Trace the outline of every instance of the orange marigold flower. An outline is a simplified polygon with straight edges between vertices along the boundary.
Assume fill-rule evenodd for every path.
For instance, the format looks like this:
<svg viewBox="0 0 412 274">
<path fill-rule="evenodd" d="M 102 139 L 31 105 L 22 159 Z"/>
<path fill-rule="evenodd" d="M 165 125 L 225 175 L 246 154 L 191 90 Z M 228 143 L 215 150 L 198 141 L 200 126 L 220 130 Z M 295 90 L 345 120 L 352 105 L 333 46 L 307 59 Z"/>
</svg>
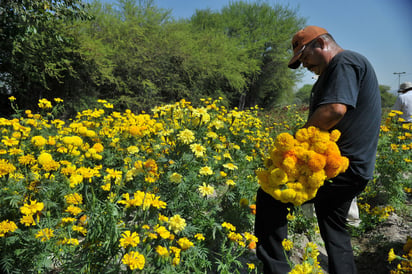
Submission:
<svg viewBox="0 0 412 274">
<path fill-rule="evenodd" d="M 253 205 L 249 205 L 250 210 L 251 208 L 251 213 L 254 215 L 256 215 L 256 204 L 251 204 Z"/>
<path fill-rule="evenodd" d="M 256 242 L 255 241 L 252 241 L 248 244 L 248 248 L 251 249 L 256 249 Z"/>
<path fill-rule="evenodd" d="M 326 160 L 325 156 L 322 155 L 317 153 L 313 153 L 315 154 L 312 154 L 307 164 L 312 171 L 316 172 L 321 170 L 324 168 L 326 164 Z"/>
</svg>

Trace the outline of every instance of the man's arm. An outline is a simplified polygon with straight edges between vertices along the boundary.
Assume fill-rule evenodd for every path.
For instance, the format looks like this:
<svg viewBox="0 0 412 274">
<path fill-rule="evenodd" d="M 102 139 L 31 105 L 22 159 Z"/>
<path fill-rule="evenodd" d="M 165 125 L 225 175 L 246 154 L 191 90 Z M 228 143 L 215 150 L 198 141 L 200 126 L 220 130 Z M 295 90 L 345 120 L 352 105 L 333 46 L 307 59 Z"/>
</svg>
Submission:
<svg viewBox="0 0 412 274">
<path fill-rule="evenodd" d="M 347 110 L 347 106 L 343 104 L 333 103 L 335 104 L 325 104 L 318 107 L 311 116 L 306 123 L 304 127 L 314 126 L 322 130 L 328 130 L 334 126 L 342 119 L 345 114 Z"/>
</svg>

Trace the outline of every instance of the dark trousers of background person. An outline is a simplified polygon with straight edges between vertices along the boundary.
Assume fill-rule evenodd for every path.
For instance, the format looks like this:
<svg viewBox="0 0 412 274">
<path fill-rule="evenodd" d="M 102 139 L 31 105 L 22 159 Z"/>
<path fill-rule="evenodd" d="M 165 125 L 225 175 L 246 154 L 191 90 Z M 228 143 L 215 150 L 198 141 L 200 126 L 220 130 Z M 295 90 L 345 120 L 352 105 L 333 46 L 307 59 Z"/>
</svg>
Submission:
<svg viewBox="0 0 412 274">
<path fill-rule="evenodd" d="M 318 191 L 316 197 L 309 202 L 314 203 L 315 210 L 319 226 L 321 236 L 324 242 L 328 257 L 328 270 L 330 274 L 348 274 L 357 273 L 351 242 L 351 238 L 347 228 L 347 217 L 351 202 L 366 186 L 368 181 L 348 171 L 335 177 L 331 182 L 326 182 Z M 294 206 L 291 204 L 285 204 L 275 199 L 261 189 L 259 189 L 257 194 L 255 228 L 255 235 L 258 239 L 257 248 L 257 256 L 263 262 L 265 274 L 284 274 L 291 271 L 286 259 L 281 242 L 287 237 L 287 220 L 288 208 Z"/>
</svg>

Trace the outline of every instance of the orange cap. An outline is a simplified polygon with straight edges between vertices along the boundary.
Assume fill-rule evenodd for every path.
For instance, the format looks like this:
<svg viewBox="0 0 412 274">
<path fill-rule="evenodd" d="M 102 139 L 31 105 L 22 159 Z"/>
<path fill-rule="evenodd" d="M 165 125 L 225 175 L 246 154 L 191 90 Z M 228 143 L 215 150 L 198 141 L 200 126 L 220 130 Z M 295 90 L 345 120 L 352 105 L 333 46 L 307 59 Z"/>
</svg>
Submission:
<svg viewBox="0 0 412 274">
<path fill-rule="evenodd" d="M 323 34 L 324 34 L 328 33 L 326 29 L 320 27 L 314 26 L 308 26 L 303 29 L 299 31 L 294 35 L 292 39 L 292 43 L 294 54 L 294 55 L 289 62 L 288 67 L 294 69 L 298 68 L 300 65 L 299 57 L 300 58 L 302 54 L 302 50 L 303 46 L 307 44 L 316 38 Z"/>
</svg>

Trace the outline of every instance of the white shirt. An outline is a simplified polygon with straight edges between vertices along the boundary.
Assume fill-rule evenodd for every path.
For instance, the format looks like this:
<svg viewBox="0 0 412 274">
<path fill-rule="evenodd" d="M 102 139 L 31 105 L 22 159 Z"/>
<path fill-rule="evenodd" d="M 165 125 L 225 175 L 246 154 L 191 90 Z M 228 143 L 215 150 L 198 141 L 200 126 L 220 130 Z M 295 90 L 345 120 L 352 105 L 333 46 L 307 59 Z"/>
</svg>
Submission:
<svg viewBox="0 0 412 274">
<path fill-rule="evenodd" d="M 398 96 L 396 101 L 393 107 L 394 110 L 398 110 L 404 113 L 399 117 L 404 118 L 406 122 L 412 122 L 412 90 L 409 91 Z"/>
</svg>

